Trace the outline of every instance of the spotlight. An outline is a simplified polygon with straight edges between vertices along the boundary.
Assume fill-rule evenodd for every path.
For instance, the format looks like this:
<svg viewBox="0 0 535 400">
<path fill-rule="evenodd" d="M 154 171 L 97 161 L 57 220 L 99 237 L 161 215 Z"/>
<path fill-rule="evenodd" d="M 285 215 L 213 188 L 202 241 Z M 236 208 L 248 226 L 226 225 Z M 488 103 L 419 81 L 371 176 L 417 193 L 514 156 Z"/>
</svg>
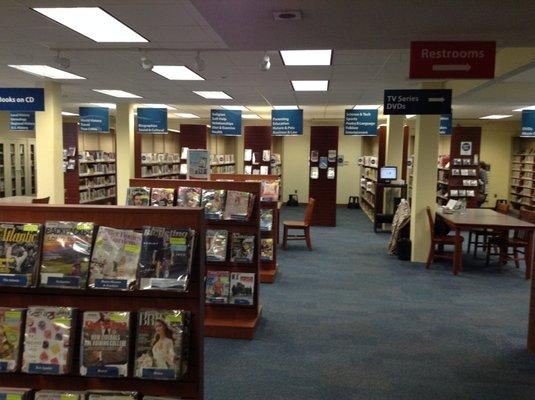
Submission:
<svg viewBox="0 0 535 400">
<path fill-rule="evenodd" d="M 194 59 L 195 62 L 194 67 L 198 72 L 200 72 L 204 71 L 205 67 L 205 61 L 201 58 L 200 53 L 198 51 Z"/>
<path fill-rule="evenodd" d="M 70 59 L 66 57 L 62 57 L 60 51 L 58 51 L 56 56 L 54 60 L 56 64 L 57 64 L 63 68 L 64 69 L 68 69 L 70 66 Z"/>
<path fill-rule="evenodd" d="M 145 56 L 142 56 L 141 59 L 141 67 L 146 71 L 152 71 L 153 67 L 154 67 L 154 63 L 149 59 Z"/>
<path fill-rule="evenodd" d="M 269 55 L 266 53 L 263 58 L 262 61 L 260 68 L 263 71 L 269 71 L 271 67 L 271 64 Z"/>
</svg>

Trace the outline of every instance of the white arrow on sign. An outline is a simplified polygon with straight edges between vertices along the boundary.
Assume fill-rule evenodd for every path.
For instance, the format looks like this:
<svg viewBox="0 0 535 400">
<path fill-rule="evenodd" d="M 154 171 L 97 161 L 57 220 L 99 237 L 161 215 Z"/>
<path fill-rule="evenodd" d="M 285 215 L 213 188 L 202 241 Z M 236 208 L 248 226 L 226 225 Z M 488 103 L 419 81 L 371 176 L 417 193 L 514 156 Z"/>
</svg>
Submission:
<svg viewBox="0 0 535 400">
<path fill-rule="evenodd" d="M 444 102 L 446 99 L 443 97 L 437 97 L 433 98 L 428 98 L 428 102 Z"/>
<path fill-rule="evenodd" d="M 472 67 L 468 64 L 461 64 L 457 65 L 451 64 L 439 64 L 437 65 L 433 65 L 432 69 L 434 70 L 432 71 L 469 71 Z"/>
</svg>

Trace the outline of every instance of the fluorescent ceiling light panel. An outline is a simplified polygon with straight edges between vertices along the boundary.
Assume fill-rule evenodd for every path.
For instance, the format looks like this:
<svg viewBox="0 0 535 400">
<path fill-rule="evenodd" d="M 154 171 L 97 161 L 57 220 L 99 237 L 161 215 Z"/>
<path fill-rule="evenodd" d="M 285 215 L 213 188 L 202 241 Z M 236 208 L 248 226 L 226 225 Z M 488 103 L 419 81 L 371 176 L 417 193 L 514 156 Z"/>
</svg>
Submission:
<svg viewBox="0 0 535 400">
<path fill-rule="evenodd" d="M 36 75 L 53 79 L 65 79 L 63 80 L 72 79 L 86 79 L 86 78 L 64 71 L 45 65 L 8 65 L 9 67 L 14 68 L 33 75 Z"/>
<path fill-rule="evenodd" d="M 175 113 L 173 114 L 180 118 L 200 118 L 199 116 L 191 113 Z"/>
<path fill-rule="evenodd" d="M 116 104 L 114 103 L 91 103 L 92 106 L 107 108 L 112 109 L 116 109 Z"/>
<path fill-rule="evenodd" d="M 273 109 L 278 110 L 297 110 L 300 108 L 296 105 L 280 105 L 278 106 L 273 106 Z"/>
<path fill-rule="evenodd" d="M 416 117 L 416 115 L 406 115 L 406 119 L 410 119 Z"/>
<path fill-rule="evenodd" d="M 242 119 L 261 119 L 261 117 L 256 114 L 242 114 Z"/>
<path fill-rule="evenodd" d="M 78 116 L 78 114 L 76 113 L 69 112 L 65 111 L 62 111 L 62 116 Z"/>
<path fill-rule="evenodd" d="M 508 118 L 512 116 L 513 115 L 501 115 L 498 114 L 494 115 L 490 115 L 478 118 L 480 119 L 484 119 L 495 120 Z"/>
<path fill-rule="evenodd" d="M 204 80 L 204 78 L 199 75 L 185 66 L 158 65 L 153 67 L 152 71 L 170 80 Z"/>
<path fill-rule="evenodd" d="M 375 110 L 380 108 L 382 106 L 380 105 L 356 105 L 352 108 L 354 109 L 365 110 Z"/>
<path fill-rule="evenodd" d="M 328 91 L 328 80 L 292 80 L 291 82 L 295 91 Z"/>
<path fill-rule="evenodd" d="M 119 90 L 99 89 L 92 89 L 93 91 L 119 98 L 142 98 L 142 97 L 125 91 Z"/>
<path fill-rule="evenodd" d="M 535 110 L 535 105 L 531 106 L 528 106 L 512 110 L 514 111 L 512 112 L 521 112 L 525 110 Z"/>
<path fill-rule="evenodd" d="M 59 7 L 55 8 L 32 8 L 37 12 L 79 33 L 97 42 L 135 43 L 148 42 L 147 40 L 111 15 L 99 7 Z"/>
<path fill-rule="evenodd" d="M 165 108 L 169 110 L 176 110 L 176 108 L 165 104 L 159 104 L 152 103 L 148 104 L 141 104 L 136 107 L 139 108 Z"/>
<path fill-rule="evenodd" d="M 233 99 L 229 95 L 224 92 L 220 91 L 194 91 L 192 92 L 204 98 L 209 99 Z"/>
<path fill-rule="evenodd" d="M 320 66 L 331 65 L 332 54 L 332 50 L 281 50 L 280 52 L 283 62 L 287 66 Z"/>
<path fill-rule="evenodd" d="M 221 108 L 228 110 L 243 111 L 247 110 L 247 108 L 243 106 L 239 105 L 220 105 Z"/>
</svg>

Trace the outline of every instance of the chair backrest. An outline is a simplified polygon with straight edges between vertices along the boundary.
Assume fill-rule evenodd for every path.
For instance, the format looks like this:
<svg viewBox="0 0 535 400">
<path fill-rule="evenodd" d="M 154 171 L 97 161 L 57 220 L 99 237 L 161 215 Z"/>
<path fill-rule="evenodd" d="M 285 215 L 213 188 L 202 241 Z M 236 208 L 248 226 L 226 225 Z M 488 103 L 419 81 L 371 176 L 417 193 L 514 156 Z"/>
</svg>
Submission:
<svg viewBox="0 0 535 400">
<path fill-rule="evenodd" d="M 519 212 L 519 219 L 530 223 L 535 224 L 535 211 L 531 211 L 523 208 L 521 208 Z M 528 235 L 526 231 L 524 230 L 515 230 L 514 233 L 514 237 L 518 239 L 527 239 Z"/>
<path fill-rule="evenodd" d="M 432 212 L 430 207 L 428 205 L 426 208 L 426 211 L 428 219 L 430 231 L 430 236 L 432 241 L 434 240 L 435 232 L 434 233 L 435 227 L 434 229 L 435 224 L 433 218 Z"/>
<path fill-rule="evenodd" d="M 50 199 L 50 197 L 47 197 L 43 198 L 36 198 L 32 199 L 31 203 L 34 204 L 48 204 Z"/>
<path fill-rule="evenodd" d="M 495 211 L 502 214 L 508 214 L 509 210 L 509 204 L 500 202 L 496 204 Z"/>
<path fill-rule="evenodd" d="M 309 226 L 311 223 L 314 209 L 315 203 L 315 199 L 310 197 L 305 211 L 304 222 L 306 226 Z"/>
</svg>

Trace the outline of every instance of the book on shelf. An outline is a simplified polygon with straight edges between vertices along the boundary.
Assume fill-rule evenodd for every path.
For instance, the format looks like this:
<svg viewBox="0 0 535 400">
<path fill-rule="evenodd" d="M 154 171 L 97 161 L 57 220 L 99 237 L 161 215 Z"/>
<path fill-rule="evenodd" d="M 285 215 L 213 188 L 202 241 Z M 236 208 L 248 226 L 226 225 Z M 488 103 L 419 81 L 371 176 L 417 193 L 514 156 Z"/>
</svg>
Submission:
<svg viewBox="0 0 535 400">
<path fill-rule="evenodd" d="M 169 379 L 174 380 L 178 379 L 186 373 L 188 365 L 187 358 L 188 329 L 190 317 L 190 312 L 181 310 L 146 310 L 138 312 L 137 334 L 136 339 L 134 376 L 138 378 L 151 379 Z"/>
<path fill-rule="evenodd" d="M 70 391 L 65 391 L 43 390 L 35 391 L 34 400 L 82 400 L 86 397 L 84 392 Z"/>
<path fill-rule="evenodd" d="M 83 313 L 81 338 L 80 361 L 80 375 L 92 377 L 126 377 L 128 373 L 130 334 L 130 312 L 108 311 L 87 311 Z"/>
<path fill-rule="evenodd" d="M 157 227 L 144 227 L 143 233 L 140 258 L 138 270 L 139 288 L 144 290 L 151 289 L 185 291 L 188 289 L 188 285 L 191 268 L 195 235 L 195 231 L 188 229 L 181 229 Z"/>
<path fill-rule="evenodd" d="M 226 260 L 227 253 L 228 231 L 226 230 L 206 230 L 206 260 L 214 262 L 222 262 Z"/>
<path fill-rule="evenodd" d="M 3 387 L 0 387 L 0 399 L 11 400 L 30 400 L 31 398 L 32 389 L 28 388 Z"/>
<path fill-rule="evenodd" d="M 77 288 L 85 288 L 88 276 L 90 256 L 93 240 L 95 225 L 91 222 L 53 221 L 47 221 L 45 224 L 42 251 L 42 258 L 40 272 L 40 285 L 50 287 Z"/>
<path fill-rule="evenodd" d="M 0 307 L 0 373 L 14 372 L 19 368 L 20 362 L 20 357 L 22 345 L 23 327 L 25 310 L 21 309 L 9 308 Z"/>
<path fill-rule="evenodd" d="M 49 307 L 31 306 L 27 309 L 24 339 L 24 349 L 22 359 L 22 371 L 27 373 L 42 374 L 52 374 L 59 375 L 68 374 L 70 370 L 73 353 L 74 324 L 74 309 L 69 307 Z"/>
<path fill-rule="evenodd" d="M 187 207 L 191 208 L 196 207 L 201 207 L 201 199 L 202 189 L 197 187 L 180 187 L 178 190 L 177 201 L 176 199 L 177 206 L 182 207 Z"/>
<path fill-rule="evenodd" d="M 273 259 L 273 239 L 271 238 L 262 238 L 261 241 L 261 255 L 260 257 L 262 261 L 272 261 Z"/>
<path fill-rule="evenodd" d="M 224 219 L 229 220 L 247 221 L 250 218 L 254 204 L 254 197 L 253 193 L 232 190 L 228 190 L 226 196 L 225 208 L 223 215 Z"/>
<path fill-rule="evenodd" d="M 172 188 L 151 188 L 151 206 L 173 206 L 175 199 L 175 190 Z"/>
<path fill-rule="evenodd" d="M 126 205 L 131 206 L 150 206 L 150 188 L 146 187 L 129 187 L 127 190 L 127 194 Z"/>
<path fill-rule="evenodd" d="M 99 226 L 94 245 L 90 263 L 89 282 L 88 287 L 98 289 L 133 289 L 136 282 L 136 273 L 140 255 L 142 238 L 142 234 L 133 230 L 125 230 Z"/>
<path fill-rule="evenodd" d="M 261 209 L 260 212 L 260 227 L 261 231 L 270 231 L 272 230 L 273 218 L 273 210 L 271 209 Z"/>
<path fill-rule="evenodd" d="M 230 272 L 226 271 L 207 271 L 206 278 L 206 303 L 225 304 L 229 302 L 230 290 Z"/>
<path fill-rule="evenodd" d="M 226 195 L 226 190 L 210 189 L 202 189 L 201 206 L 204 207 L 204 214 L 206 218 L 211 219 L 222 219 L 224 211 Z"/>
<path fill-rule="evenodd" d="M 243 305 L 254 305 L 254 295 L 255 273 L 244 273 L 232 272 L 230 280 L 230 303 L 234 304 Z"/>
<path fill-rule="evenodd" d="M 0 286 L 30 286 L 34 285 L 34 278 L 37 272 L 40 260 L 40 238 L 43 230 L 41 224 L 0 223 Z"/>
<path fill-rule="evenodd" d="M 100 391 L 92 390 L 87 392 L 86 397 L 87 400 L 135 400 L 139 399 L 138 392 L 114 391 Z"/>
<path fill-rule="evenodd" d="M 252 263 L 253 259 L 255 243 L 255 236 L 253 235 L 241 233 L 232 233 L 231 250 L 231 262 L 242 263 Z"/>
</svg>

